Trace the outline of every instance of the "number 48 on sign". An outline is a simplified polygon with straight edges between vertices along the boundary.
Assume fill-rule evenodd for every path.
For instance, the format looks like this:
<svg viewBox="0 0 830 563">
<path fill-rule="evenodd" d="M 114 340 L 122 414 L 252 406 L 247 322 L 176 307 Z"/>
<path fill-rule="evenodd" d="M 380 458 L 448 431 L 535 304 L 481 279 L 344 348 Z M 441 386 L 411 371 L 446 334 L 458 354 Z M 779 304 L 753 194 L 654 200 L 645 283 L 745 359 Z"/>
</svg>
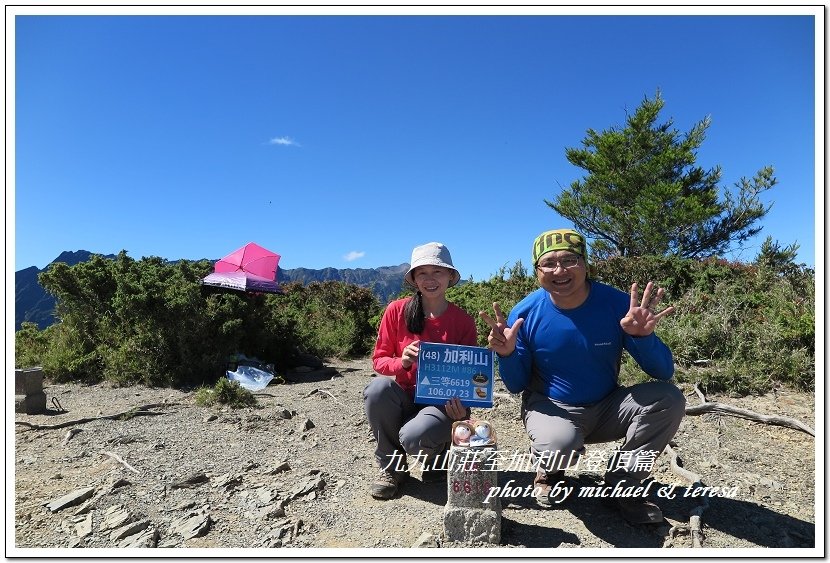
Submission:
<svg viewBox="0 0 830 563">
<path fill-rule="evenodd" d="M 493 352 L 485 348 L 469 346 L 421 342 L 417 373 L 415 403 L 441 405 L 453 397 L 458 397 L 462 404 L 469 407 L 492 407 L 493 373 Z"/>
</svg>

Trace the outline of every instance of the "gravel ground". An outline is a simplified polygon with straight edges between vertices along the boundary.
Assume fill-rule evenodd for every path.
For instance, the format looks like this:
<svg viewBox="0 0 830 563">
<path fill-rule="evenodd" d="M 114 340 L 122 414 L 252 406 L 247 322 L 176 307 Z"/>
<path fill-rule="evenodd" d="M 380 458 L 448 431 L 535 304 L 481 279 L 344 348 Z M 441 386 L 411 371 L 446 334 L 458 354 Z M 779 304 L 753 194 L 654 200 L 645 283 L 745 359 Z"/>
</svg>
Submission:
<svg viewBox="0 0 830 563">
<path fill-rule="evenodd" d="M 136 387 L 116 389 L 108 385 L 44 384 L 48 400 L 55 398 L 67 412 L 38 415 L 15 414 L 15 421 L 52 426 L 84 418 L 117 414 L 144 405 L 151 414 L 75 423 L 62 428 L 37 430 L 15 425 L 14 483 L 14 555 L 30 555 L 44 548 L 70 556 L 85 548 L 161 548 L 158 556 L 177 548 L 252 549 L 251 554 L 276 556 L 302 549 L 304 555 L 373 556 L 424 553 L 410 548 L 439 548 L 451 556 L 464 546 L 444 541 L 442 516 L 447 497 L 446 484 L 422 484 L 417 470 L 395 499 L 379 502 L 367 494 L 374 475 L 373 440 L 363 413 L 361 391 L 373 375 L 370 359 L 330 360 L 322 370 L 288 374 L 292 382 L 270 386 L 257 395 L 258 408 L 199 407 L 190 391 Z M 657 459 L 652 490 L 675 483 L 679 494 L 673 499 L 655 499 L 667 517 L 662 525 L 630 526 L 598 499 L 572 497 L 555 509 L 538 508 L 533 498 L 518 497 L 504 500 L 500 546 L 471 546 L 485 554 L 550 555 L 549 547 L 596 549 L 601 556 L 614 547 L 686 550 L 692 548 L 691 514 L 701 514 L 701 545 L 725 556 L 728 548 L 783 548 L 791 556 L 824 554 L 823 534 L 816 548 L 815 440 L 805 433 L 724 415 L 686 416 L 673 443 L 684 468 L 700 475 L 703 485 L 735 488 L 734 498 L 711 497 L 704 508 L 701 498 L 682 497 L 689 483 L 671 470 L 667 454 Z M 526 452 L 529 443 L 520 421 L 518 400 L 496 383 L 494 408 L 473 410 L 474 417 L 488 420 L 497 429 L 500 450 Z M 783 392 L 761 397 L 707 398 L 765 414 L 788 416 L 814 426 L 814 395 Z M 568 471 L 569 483 L 577 488 L 597 484 L 601 473 Z M 498 483 L 531 484 L 530 471 L 501 470 Z M 46 505 L 78 490 L 91 496 L 62 508 Z M 689 405 L 699 402 L 693 391 L 686 389 Z M 588 448 L 609 450 L 613 443 Z"/>
</svg>

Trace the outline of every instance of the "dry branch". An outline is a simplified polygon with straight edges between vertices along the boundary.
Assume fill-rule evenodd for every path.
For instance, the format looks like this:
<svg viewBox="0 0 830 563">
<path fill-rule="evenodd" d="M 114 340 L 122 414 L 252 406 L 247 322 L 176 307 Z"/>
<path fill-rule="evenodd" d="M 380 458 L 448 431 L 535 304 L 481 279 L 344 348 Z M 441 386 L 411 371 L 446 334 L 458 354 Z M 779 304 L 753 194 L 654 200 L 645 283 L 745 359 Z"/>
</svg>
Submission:
<svg viewBox="0 0 830 563">
<path fill-rule="evenodd" d="M 136 416 L 153 416 L 165 414 L 164 412 L 158 412 L 150 411 L 149 409 L 161 406 L 172 406 L 179 403 L 154 403 L 152 404 L 139 406 L 117 414 L 83 418 L 50 425 L 40 425 L 22 421 L 15 421 L 15 424 L 23 426 L 32 430 L 39 430 L 58 429 L 63 428 L 77 424 L 81 424 L 97 420 L 130 418 Z"/>
<path fill-rule="evenodd" d="M 686 415 L 694 416 L 709 413 L 716 413 L 738 417 L 761 423 L 780 426 L 804 432 L 814 436 L 816 435 L 814 429 L 795 419 L 788 417 L 772 415 L 765 415 L 737 407 L 717 402 L 706 402 L 699 405 L 687 406 L 685 410 Z"/>
<path fill-rule="evenodd" d="M 65 446 L 72 437 L 76 434 L 81 432 L 81 430 L 79 429 L 73 428 L 69 430 L 68 430 L 65 436 L 65 438 L 62 444 L 63 445 Z"/>
<path fill-rule="evenodd" d="M 702 503 L 690 511 L 689 527 L 693 548 L 701 548 L 703 535 L 702 531 L 701 522 L 702 513 L 709 507 L 708 499 L 705 495 L 701 497 Z M 664 450 L 670 457 L 670 466 L 672 471 L 691 483 L 690 488 L 695 489 L 703 487 L 700 475 L 682 467 L 678 463 L 678 455 L 669 444 Z"/>
<path fill-rule="evenodd" d="M 101 454 L 102 453 L 108 456 L 117 461 L 123 465 L 128 469 L 132 471 L 137 474 L 140 472 L 128 464 L 125 460 L 118 455 L 112 452 L 102 450 Z"/>
</svg>

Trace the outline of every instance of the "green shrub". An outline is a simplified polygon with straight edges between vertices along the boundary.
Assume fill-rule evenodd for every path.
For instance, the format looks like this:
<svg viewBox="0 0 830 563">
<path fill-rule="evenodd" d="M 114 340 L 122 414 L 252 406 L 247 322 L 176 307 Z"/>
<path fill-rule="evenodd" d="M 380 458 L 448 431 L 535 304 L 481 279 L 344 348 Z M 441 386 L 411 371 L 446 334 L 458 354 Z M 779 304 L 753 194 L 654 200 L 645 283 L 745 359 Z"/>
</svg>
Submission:
<svg viewBox="0 0 830 563">
<path fill-rule="evenodd" d="M 326 281 L 307 284 L 291 283 L 284 286 L 285 295 L 275 299 L 271 326 L 290 324 L 294 338 L 293 344 L 300 352 L 309 353 L 322 357 L 348 357 L 368 354 L 373 348 L 376 332 L 373 319 L 379 315 L 381 309 L 378 300 L 369 289 L 340 282 Z"/>
<path fill-rule="evenodd" d="M 241 387 L 237 382 L 228 380 L 227 378 L 222 377 L 215 383 L 213 387 L 202 387 L 197 390 L 195 396 L 195 401 L 197 405 L 204 406 L 211 406 L 215 404 L 227 405 L 233 408 L 238 408 L 257 407 L 258 403 L 255 396 L 249 391 Z"/>
<path fill-rule="evenodd" d="M 98 256 L 72 267 L 59 263 L 40 274 L 39 283 L 56 298 L 56 324 L 42 332 L 28 325 L 16 335 L 16 363 L 42 363 L 46 375 L 57 381 L 95 382 L 105 379 L 119 385 L 179 386 L 214 381 L 224 375 L 228 355 L 239 353 L 279 366 L 289 366 L 300 351 L 320 357 L 362 355 L 370 352 L 376 332 L 370 321 L 381 309 L 370 290 L 338 282 L 312 283 L 308 287 L 289 283 L 283 296 L 207 290 L 199 282 L 213 267 L 209 261 L 169 263 L 155 256 L 135 261 L 122 252 L 112 261 Z"/>
<path fill-rule="evenodd" d="M 732 264 L 727 275 L 722 262 L 694 263 L 691 268 L 700 267 L 692 287 L 671 302 L 677 311 L 661 320 L 656 331 L 672 350 L 677 367 L 677 381 L 699 382 L 708 390 L 740 394 L 765 392 L 782 385 L 801 390 L 813 390 L 815 377 L 815 302 L 812 282 L 799 273 L 796 277 L 774 274 L 768 270 Z"/>
<path fill-rule="evenodd" d="M 15 336 L 15 367 L 41 366 L 52 381 L 96 382 L 105 379 L 120 385 L 181 386 L 222 380 L 229 354 L 241 353 L 281 367 L 291 366 L 299 352 L 324 357 L 367 356 L 372 350 L 383 309 L 369 289 L 339 282 L 286 283 L 284 295 L 255 295 L 236 292 L 205 292 L 199 281 L 213 269 L 209 261 L 168 263 L 158 258 L 129 259 L 123 251 L 112 261 L 96 256 L 74 267 L 56 263 L 39 276 L 42 286 L 57 298 L 56 317 L 60 321 L 41 332 L 33 323 L 25 323 Z M 702 261 L 663 257 L 615 258 L 591 264 L 591 277 L 627 291 L 632 282 L 654 281 L 668 292 L 664 301 L 677 309 L 661 321 L 656 331 L 674 352 L 677 381 L 700 382 L 706 389 L 742 393 L 761 393 L 780 386 L 812 391 L 815 379 L 815 271 L 785 261 L 789 253 L 771 246 L 756 265 L 712 259 Z M 448 290 L 447 298 L 476 318 L 479 345 L 485 346 L 489 328 L 478 316 L 479 310 L 492 314 L 492 303 L 497 302 L 506 316 L 516 303 L 538 287 L 535 276 L 518 262 L 511 269 L 503 268 L 487 281 L 462 283 Z M 646 377 L 626 354 L 620 370 L 623 382 L 634 382 Z"/>
<path fill-rule="evenodd" d="M 634 280 L 642 287 L 648 281 L 654 281 L 667 292 L 665 303 L 676 308 L 674 313 L 663 318 L 657 328 L 657 333 L 672 350 L 677 368 L 675 378 L 681 382 L 697 382 L 710 391 L 724 391 L 739 394 L 766 392 L 776 387 L 785 386 L 800 390 L 813 390 L 815 378 L 815 305 L 814 272 L 806 268 L 772 268 L 713 259 L 703 261 L 668 257 L 611 258 L 592 265 L 592 278 L 627 291 Z M 492 302 L 499 302 L 505 316 L 519 300 L 538 287 L 536 280 L 518 263 L 509 271 L 504 270 L 486 282 L 462 284 L 448 290 L 448 298 L 475 316 L 480 309 L 492 313 Z M 619 375 L 624 385 L 644 381 L 649 378 L 628 355 L 624 354 Z M 489 328 L 479 318 L 479 344 L 485 346 Z"/>
<path fill-rule="evenodd" d="M 50 341 L 48 329 L 41 331 L 36 323 L 27 322 L 23 322 L 20 329 L 15 334 L 15 368 L 22 368 L 38 366 L 42 366 Z"/>
</svg>

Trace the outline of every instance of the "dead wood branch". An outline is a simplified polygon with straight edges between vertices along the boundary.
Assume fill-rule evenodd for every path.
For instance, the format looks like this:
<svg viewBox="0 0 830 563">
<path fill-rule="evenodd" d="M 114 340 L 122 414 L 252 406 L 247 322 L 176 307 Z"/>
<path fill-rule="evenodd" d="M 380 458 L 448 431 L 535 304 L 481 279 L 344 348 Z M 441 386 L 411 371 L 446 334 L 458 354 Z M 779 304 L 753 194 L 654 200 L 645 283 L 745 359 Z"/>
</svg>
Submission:
<svg viewBox="0 0 830 563">
<path fill-rule="evenodd" d="M 65 438 L 62 444 L 63 445 L 65 446 L 72 437 L 76 434 L 81 432 L 81 430 L 79 429 L 73 428 L 69 430 L 68 430 L 65 436 Z"/>
<path fill-rule="evenodd" d="M 700 389 L 697 383 L 693 384 L 693 389 L 698 396 L 702 404 L 703 403 L 707 403 L 707 400 L 704 394 Z"/>
<path fill-rule="evenodd" d="M 333 394 L 325 390 L 319 389 L 321 390 L 318 390 L 319 393 L 323 393 L 327 395 L 333 399 L 336 402 L 341 405 L 343 405 L 343 403 L 338 400 Z"/>
<path fill-rule="evenodd" d="M 117 414 L 83 418 L 50 425 L 43 425 L 35 424 L 23 421 L 15 421 L 15 424 L 23 426 L 31 430 L 41 430 L 58 429 L 89 422 L 96 420 L 111 419 L 126 419 L 138 416 L 153 416 L 167 414 L 163 412 L 159 412 L 148 410 L 162 406 L 172 406 L 179 403 L 154 403 L 152 404 L 139 406 Z"/>
<path fill-rule="evenodd" d="M 741 408 L 722 403 L 714 402 L 707 402 L 702 404 L 693 406 L 687 406 L 685 410 L 685 415 L 694 416 L 710 413 L 717 413 L 732 416 L 766 424 L 780 426 L 804 432 L 814 436 L 816 435 L 814 429 L 795 419 L 788 417 L 773 415 L 765 415 Z"/>
<path fill-rule="evenodd" d="M 678 455 L 671 445 L 667 445 L 664 451 L 669 455 L 670 466 L 672 471 L 679 476 L 686 480 L 693 485 L 701 481 L 700 475 L 680 466 L 678 462 Z"/>
<path fill-rule="evenodd" d="M 701 497 L 701 504 L 690 511 L 689 529 L 693 548 L 701 548 L 703 536 L 702 527 L 702 514 L 709 506 L 708 498 L 705 495 Z M 670 457 L 670 467 L 673 472 L 690 482 L 690 489 L 696 489 L 704 487 L 700 475 L 680 466 L 678 462 L 678 455 L 669 444 L 664 450 Z"/>
<path fill-rule="evenodd" d="M 122 458 L 118 455 L 112 452 L 102 450 L 101 454 L 102 453 L 110 457 L 120 463 L 128 469 L 134 473 L 139 474 L 138 470 L 131 466 Z"/>
</svg>

